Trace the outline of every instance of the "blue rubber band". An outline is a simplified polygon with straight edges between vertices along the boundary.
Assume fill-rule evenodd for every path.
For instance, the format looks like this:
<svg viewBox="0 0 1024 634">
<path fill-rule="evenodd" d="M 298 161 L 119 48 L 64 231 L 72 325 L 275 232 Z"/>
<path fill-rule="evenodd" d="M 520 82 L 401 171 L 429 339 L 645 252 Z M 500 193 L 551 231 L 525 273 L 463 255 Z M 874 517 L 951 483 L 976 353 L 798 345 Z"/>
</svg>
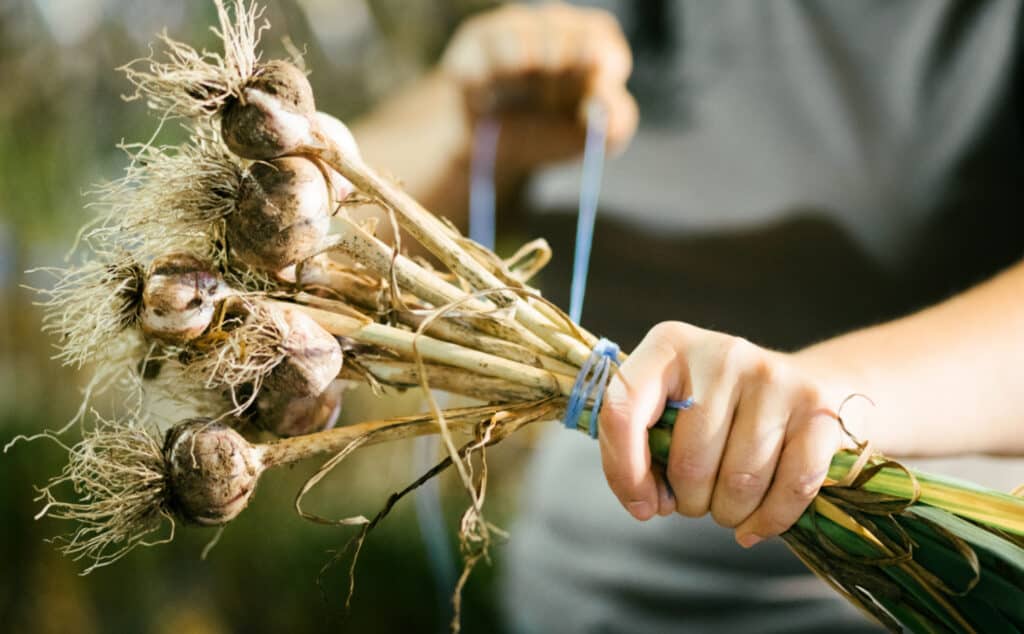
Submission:
<svg viewBox="0 0 1024 634">
<path fill-rule="evenodd" d="M 581 321 L 590 257 L 604 162 L 607 127 L 607 114 L 603 105 L 595 101 L 587 107 L 587 128 L 583 159 L 573 270 L 570 291 L 570 318 L 577 323 Z"/>
<path fill-rule="evenodd" d="M 590 355 L 578 373 L 569 397 L 563 423 L 566 428 L 574 430 L 578 427 L 580 417 L 588 402 L 592 402 L 592 407 L 588 430 L 591 437 L 598 438 L 598 415 L 611 375 L 612 364 L 617 363 L 620 350 L 618 345 L 605 338 L 601 338 L 594 347 Z"/>
</svg>

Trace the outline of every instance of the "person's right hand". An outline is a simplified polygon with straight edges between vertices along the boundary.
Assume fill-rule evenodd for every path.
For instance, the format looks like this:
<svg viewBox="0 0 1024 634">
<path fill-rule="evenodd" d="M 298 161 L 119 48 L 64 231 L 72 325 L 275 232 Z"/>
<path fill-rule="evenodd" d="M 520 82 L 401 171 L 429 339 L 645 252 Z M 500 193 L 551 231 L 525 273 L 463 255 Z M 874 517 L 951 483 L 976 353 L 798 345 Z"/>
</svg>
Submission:
<svg viewBox="0 0 1024 634">
<path fill-rule="evenodd" d="M 469 19 L 456 31 L 441 61 L 442 74 L 456 82 L 465 95 L 471 123 L 483 116 L 497 116 L 502 124 L 499 165 L 525 171 L 546 163 L 572 158 L 581 152 L 585 136 L 587 109 L 593 101 L 602 105 L 607 113 L 607 146 L 612 152 L 623 149 L 635 132 L 638 121 L 637 104 L 624 85 L 633 65 L 630 50 L 616 19 L 606 11 L 554 3 L 537 6 L 511 4 Z"/>
<path fill-rule="evenodd" d="M 831 374 L 818 364 L 812 369 L 796 355 L 767 350 L 737 337 L 678 322 L 665 322 L 652 329 L 611 380 L 600 415 L 600 441 L 604 471 L 611 488 L 627 511 L 639 520 L 675 512 L 694 518 L 710 513 L 718 524 L 734 529 L 737 541 L 745 548 L 786 531 L 799 518 L 825 481 L 833 454 L 850 441 L 841 432 L 838 414 L 830 407 L 839 396 L 851 392 L 823 377 Z M 679 412 L 673 429 L 669 457 L 664 473 L 652 468 L 647 432 L 659 417 L 668 399 L 681 400 L 691 397 L 696 403 Z"/>
</svg>

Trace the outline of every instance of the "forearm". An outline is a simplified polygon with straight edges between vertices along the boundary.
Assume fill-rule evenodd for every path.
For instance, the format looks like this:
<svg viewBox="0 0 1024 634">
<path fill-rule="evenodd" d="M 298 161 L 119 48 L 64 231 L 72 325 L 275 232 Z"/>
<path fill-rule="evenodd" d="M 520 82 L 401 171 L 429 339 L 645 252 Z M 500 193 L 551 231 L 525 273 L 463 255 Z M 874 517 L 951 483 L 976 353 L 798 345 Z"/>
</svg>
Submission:
<svg viewBox="0 0 1024 634">
<path fill-rule="evenodd" d="M 456 200 L 462 202 L 466 188 L 465 167 L 468 163 L 469 142 L 470 136 L 457 86 L 435 73 L 431 73 L 387 99 L 367 115 L 355 122 L 353 132 L 368 163 L 378 166 L 400 181 L 410 194 L 443 215 L 456 215 L 448 207 Z"/>
<path fill-rule="evenodd" d="M 873 408 L 858 408 L 857 414 L 864 419 L 861 433 L 883 451 L 895 455 L 945 455 L 959 453 L 1024 454 L 1024 336 L 1024 263 L 1018 264 L 991 280 L 934 307 L 896 321 L 858 331 L 813 346 L 795 354 L 796 361 L 824 383 L 833 400 L 854 392 L 866 395 L 876 404 Z"/>
</svg>

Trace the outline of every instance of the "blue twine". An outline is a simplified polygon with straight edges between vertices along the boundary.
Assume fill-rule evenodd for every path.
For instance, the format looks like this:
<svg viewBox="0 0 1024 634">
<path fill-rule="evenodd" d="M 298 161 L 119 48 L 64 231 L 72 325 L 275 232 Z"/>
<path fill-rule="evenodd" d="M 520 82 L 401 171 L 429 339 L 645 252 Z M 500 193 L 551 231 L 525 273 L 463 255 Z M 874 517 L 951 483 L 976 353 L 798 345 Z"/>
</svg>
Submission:
<svg viewBox="0 0 1024 634">
<path fill-rule="evenodd" d="M 695 404 L 695 399 L 691 396 L 681 400 L 667 400 L 666 405 L 673 408 L 682 410 L 689 409 Z"/>
<path fill-rule="evenodd" d="M 496 200 L 494 175 L 500 129 L 500 122 L 493 118 L 483 118 L 475 127 L 470 169 L 469 237 L 485 247 L 493 250 L 495 242 L 496 228 Z"/>
<path fill-rule="evenodd" d="M 571 430 L 576 430 L 581 416 L 588 402 L 592 400 L 592 405 L 588 431 L 592 438 L 598 438 L 598 416 L 611 375 L 611 366 L 617 362 L 620 350 L 617 344 L 605 338 L 601 338 L 593 348 L 591 354 L 580 369 L 570 393 L 562 425 Z M 666 400 L 666 406 L 682 410 L 690 409 L 695 403 L 693 396 L 680 400 Z"/>
<path fill-rule="evenodd" d="M 435 478 L 423 484 L 414 494 L 415 513 L 435 584 L 438 604 L 441 610 L 447 609 L 452 590 L 456 585 L 458 574 L 453 549 L 449 540 L 443 512 L 439 479 Z M 433 466 L 437 459 L 438 438 L 429 436 L 417 439 L 414 449 L 412 464 L 416 478 Z"/>
<path fill-rule="evenodd" d="M 563 423 L 566 428 L 575 430 L 578 426 L 579 419 L 588 401 L 593 402 L 589 424 L 589 433 L 592 438 L 598 438 L 598 415 L 611 374 L 611 366 L 618 361 L 619 346 L 606 338 L 601 338 L 594 347 L 590 355 L 579 371 L 570 394 Z"/>
<path fill-rule="evenodd" d="M 487 248 L 494 249 L 496 229 L 495 215 L 496 203 L 494 175 L 500 126 L 500 122 L 492 118 L 484 118 L 475 127 L 470 167 L 469 210 L 469 238 Z M 447 536 L 438 479 L 432 479 L 418 489 L 414 497 L 416 518 L 427 553 L 441 611 L 447 610 L 452 590 L 456 584 L 457 572 L 454 553 Z M 439 440 L 435 437 L 424 437 L 417 439 L 412 463 L 416 476 L 430 468 L 435 460 Z"/>
<path fill-rule="evenodd" d="M 590 257 L 605 155 L 607 113 L 603 105 L 593 100 L 587 107 L 587 127 L 582 169 L 573 270 L 570 291 L 570 318 L 578 324 L 581 320 L 587 280 Z"/>
<path fill-rule="evenodd" d="M 604 162 L 607 127 L 607 112 L 599 102 L 588 104 L 586 140 L 584 150 L 572 280 L 570 290 L 570 318 L 578 324 L 581 320 Z M 589 433 L 592 438 L 598 437 L 598 416 L 610 378 L 612 365 L 617 362 L 620 350 L 618 345 L 605 338 L 601 338 L 579 371 L 570 394 L 563 423 L 566 428 L 575 430 L 588 401 L 593 401 L 589 423 Z M 693 396 L 680 400 L 668 400 L 666 406 L 684 410 L 691 408 L 695 403 Z"/>
</svg>

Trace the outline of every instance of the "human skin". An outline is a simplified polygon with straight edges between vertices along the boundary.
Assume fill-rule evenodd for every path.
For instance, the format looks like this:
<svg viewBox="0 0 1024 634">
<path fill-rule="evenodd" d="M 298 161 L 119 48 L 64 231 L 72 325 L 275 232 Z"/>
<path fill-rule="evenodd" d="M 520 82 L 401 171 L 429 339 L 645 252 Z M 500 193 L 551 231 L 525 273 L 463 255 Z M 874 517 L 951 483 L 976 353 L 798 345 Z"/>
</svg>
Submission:
<svg viewBox="0 0 1024 634">
<path fill-rule="evenodd" d="M 601 414 L 601 447 L 604 469 L 612 490 L 628 511 L 642 521 L 656 514 L 711 515 L 721 525 L 735 529 L 738 542 L 748 547 L 791 527 L 821 486 L 834 451 L 851 443 L 837 425 L 838 407 L 850 394 L 864 394 L 872 400 L 853 399 L 842 410 L 843 419 L 854 434 L 891 456 L 941 456 L 962 453 L 1023 454 L 1024 435 L 1015 432 L 1024 413 L 1011 395 L 1021 393 L 1024 381 L 1014 364 L 1024 356 L 1024 305 L 1016 299 L 1024 285 L 1024 273 L 1018 265 L 991 281 L 935 307 L 897 321 L 847 334 L 791 354 L 769 350 L 734 336 L 672 321 L 654 327 L 612 381 Z M 468 196 L 468 166 L 474 124 L 482 115 L 497 116 L 503 123 L 496 181 L 500 201 L 510 198 L 533 170 L 578 155 L 584 143 L 586 103 L 597 99 L 609 112 L 609 147 L 614 151 L 627 145 L 637 126 L 637 106 L 624 87 L 632 65 L 627 43 L 613 17 L 606 12 L 552 3 L 538 6 L 511 5 L 471 18 L 456 32 L 438 67 L 355 124 L 354 131 L 366 160 L 389 171 L 430 208 L 460 223 L 465 219 Z M 669 398 L 695 397 L 696 405 L 678 416 L 667 469 L 652 469 L 645 434 Z"/>
<path fill-rule="evenodd" d="M 364 158 L 400 180 L 407 191 L 431 209 L 462 225 L 468 213 L 468 171 L 474 125 L 483 116 L 497 117 L 502 126 L 495 179 L 499 203 L 512 198 L 533 171 L 548 164 L 573 158 L 582 152 L 586 129 L 585 111 L 593 101 L 605 106 L 608 121 L 607 144 L 613 154 L 626 146 L 635 132 L 638 122 L 637 104 L 624 85 L 633 65 L 630 50 L 615 17 L 606 11 L 550 2 L 539 6 L 512 4 L 468 18 L 455 33 L 437 67 L 409 87 L 390 97 L 352 127 Z"/>
<path fill-rule="evenodd" d="M 765 349 L 741 338 L 678 322 L 665 322 L 652 328 L 610 383 L 600 418 L 601 458 L 609 484 L 625 509 L 640 520 L 676 512 L 695 518 L 709 513 L 719 524 L 734 529 L 737 541 L 746 548 L 786 530 L 795 522 L 823 484 L 832 455 L 850 441 L 840 430 L 836 409 L 851 393 L 869 397 L 850 402 L 855 407 L 843 410 L 843 420 L 857 437 L 871 441 L 876 449 L 893 456 L 945 456 L 968 453 L 1024 456 L 1024 434 L 1020 433 L 1024 410 L 1024 374 L 1018 369 L 1024 356 L 1024 266 L 1023 262 L 952 299 L 902 319 L 842 335 L 791 354 Z M 646 436 L 668 399 L 694 398 L 695 406 L 679 413 L 664 474 L 652 468 Z"/>
</svg>

